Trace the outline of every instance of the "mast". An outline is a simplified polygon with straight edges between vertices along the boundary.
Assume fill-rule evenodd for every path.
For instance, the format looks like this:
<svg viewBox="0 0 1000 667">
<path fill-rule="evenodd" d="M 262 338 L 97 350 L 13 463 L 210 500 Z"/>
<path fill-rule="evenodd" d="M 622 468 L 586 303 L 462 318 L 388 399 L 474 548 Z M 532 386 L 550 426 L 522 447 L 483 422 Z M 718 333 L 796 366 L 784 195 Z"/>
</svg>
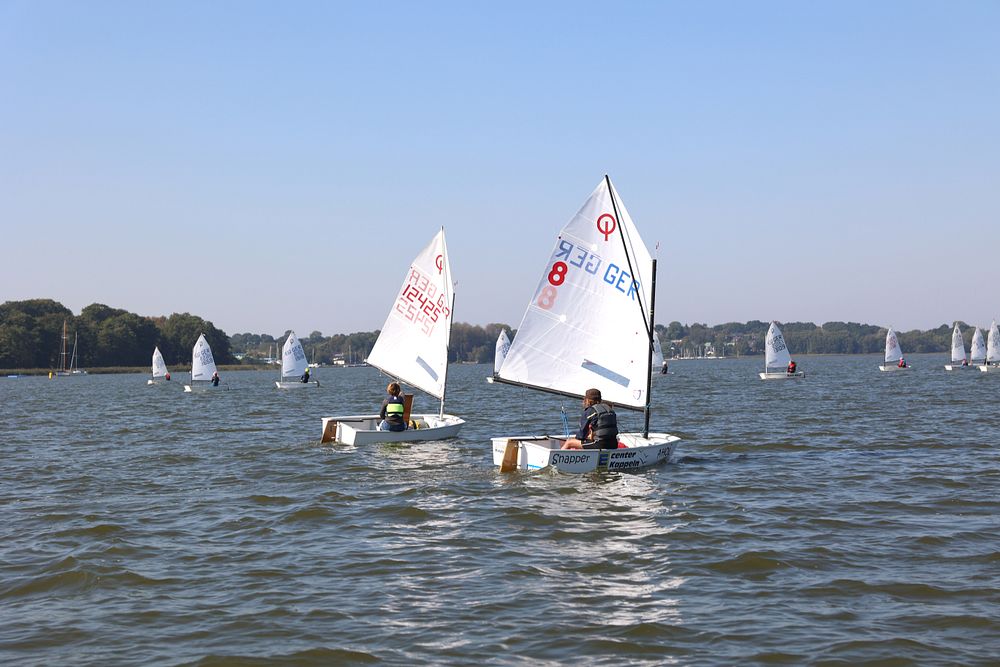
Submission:
<svg viewBox="0 0 1000 667">
<path fill-rule="evenodd" d="M 454 320 L 454 312 L 455 294 L 453 289 L 451 297 L 451 309 L 448 320 L 449 324 L 449 339 L 448 346 L 446 346 L 446 355 L 442 385 L 442 393 L 440 403 L 439 418 L 443 418 L 444 414 L 444 406 L 447 387 L 448 359 L 448 351 L 450 348 L 450 340 L 451 326 Z"/>
<path fill-rule="evenodd" d="M 641 290 L 637 290 L 639 306 L 648 340 L 647 350 L 645 407 L 643 407 L 644 419 L 643 437 L 648 439 L 651 399 L 651 369 L 653 349 L 653 309 L 655 302 L 655 287 L 656 259 L 652 259 L 652 268 L 651 297 L 649 318 L 646 317 L 646 312 L 641 300 Z M 634 283 L 637 283 L 628 244 L 621 226 L 621 217 L 617 205 L 614 190 L 607 173 L 605 179 L 618 227 L 630 273 Z"/>
<path fill-rule="evenodd" d="M 60 371 L 67 371 L 66 360 L 66 343 L 67 339 L 66 326 L 66 321 L 64 318 L 62 337 L 62 345 L 60 363 Z"/>
</svg>

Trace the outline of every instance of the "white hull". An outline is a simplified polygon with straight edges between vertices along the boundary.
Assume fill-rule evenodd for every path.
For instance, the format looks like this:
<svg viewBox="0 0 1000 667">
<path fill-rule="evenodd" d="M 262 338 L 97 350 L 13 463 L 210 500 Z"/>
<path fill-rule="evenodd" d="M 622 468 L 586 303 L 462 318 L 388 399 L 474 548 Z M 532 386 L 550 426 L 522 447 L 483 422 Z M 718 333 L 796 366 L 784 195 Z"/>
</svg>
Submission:
<svg viewBox="0 0 1000 667">
<path fill-rule="evenodd" d="M 883 372 L 890 372 L 910 370 L 913 367 L 911 366 L 900 367 L 896 365 L 879 365 L 879 370 Z"/>
<path fill-rule="evenodd" d="M 973 365 L 964 365 L 955 363 L 957 364 L 949 364 L 944 366 L 944 369 L 948 371 L 955 371 L 970 370 L 976 367 Z"/>
<path fill-rule="evenodd" d="M 1000 365 L 981 365 L 976 367 L 982 372 L 987 373 L 1000 373 Z"/>
<path fill-rule="evenodd" d="M 441 418 L 436 414 L 410 415 L 410 421 L 415 422 L 417 427 L 397 432 L 376 430 L 382 420 L 376 415 L 333 417 L 323 418 L 323 432 L 321 441 L 352 445 L 361 445 L 390 442 L 415 442 L 439 440 L 456 437 L 465 421 L 457 416 L 445 414 Z"/>
<path fill-rule="evenodd" d="M 300 381 L 275 381 L 276 387 L 280 389 L 297 389 L 311 387 L 319 387 L 319 381 L 310 381 L 304 383 Z"/>
<path fill-rule="evenodd" d="M 799 371 L 794 373 L 780 372 L 762 372 L 758 374 L 761 380 L 778 380 L 802 378 L 804 377 L 804 371 Z"/>
<path fill-rule="evenodd" d="M 492 437 L 493 460 L 495 465 L 502 466 L 508 451 L 508 444 L 517 451 L 516 462 L 511 461 L 518 470 L 534 470 L 551 467 L 561 472 L 578 474 L 596 471 L 613 471 L 641 469 L 668 461 L 673 454 L 679 440 L 677 436 L 661 433 L 651 433 L 647 439 L 636 433 L 619 433 L 619 442 L 628 446 L 614 450 L 577 449 L 567 450 L 560 449 L 565 439 L 558 436 Z"/>
<path fill-rule="evenodd" d="M 184 385 L 184 392 L 189 393 L 201 393 L 215 390 L 219 390 L 222 386 L 214 386 L 210 383 L 204 383 L 202 384 L 194 384 Z"/>
<path fill-rule="evenodd" d="M 150 379 L 147 380 L 147 385 L 153 385 L 164 384 L 168 381 L 161 377 Z"/>
</svg>

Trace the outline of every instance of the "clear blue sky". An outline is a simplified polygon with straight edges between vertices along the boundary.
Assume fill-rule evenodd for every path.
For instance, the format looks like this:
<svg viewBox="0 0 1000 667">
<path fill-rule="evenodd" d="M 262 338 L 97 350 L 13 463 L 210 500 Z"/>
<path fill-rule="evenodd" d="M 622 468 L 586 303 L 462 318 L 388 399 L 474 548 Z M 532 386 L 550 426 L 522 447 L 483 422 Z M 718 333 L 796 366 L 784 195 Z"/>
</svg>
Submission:
<svg viewBox="0 0 1000 667">
<path fill-rule="evenodd" d="M 661 242 L 657 322 L 854 320 L 911 330 L 962 320 L 986 325 L 1000 314 L 1000 2 L 638 2 L 610 3 L 59 2 L 0 0 L 0 301 L 50 296 L 75 311 L 95 301 L 147 315 L 192 311 L 231 333 L 346 332 L 380 328 L 411 258 L 445 225 L 457 287 L 456 320 L 518 324 L 557 234 L 606 172 L 610 174 L 649 247 Z"/>
</svg>

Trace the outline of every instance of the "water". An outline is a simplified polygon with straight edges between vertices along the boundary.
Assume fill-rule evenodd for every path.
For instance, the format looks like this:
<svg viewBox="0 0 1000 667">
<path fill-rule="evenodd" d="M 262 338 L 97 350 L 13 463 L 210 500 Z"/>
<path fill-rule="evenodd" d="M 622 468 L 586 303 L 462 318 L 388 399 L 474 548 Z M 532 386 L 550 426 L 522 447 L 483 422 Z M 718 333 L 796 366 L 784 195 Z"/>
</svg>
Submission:
<svg viewBox="0 0 1000 667">
<path fill-rule="evenodd" d="M 994 664 L 1000 654 L 1000 474 L 996 414 L 1000 377 L 974 371 L 945 373 L 943 355 L 912 355 L 910 373 L 879 374 L 877 356 L 800 358 L 804 382 L 760 382 L 760 359 L 672 362 L 669 376 L 656 376 L 654 425 L 683 437 L 673 463 L 634 474 L 498 473 L 490 458 L 490 435 L 561 430 L 560 405 L 576 420 L 577 402 L 484 382 L 488 366 L 451 366 L 448 409 L 468 419 L 461 438 L 439 444 L 356 447 L 319 445 L 321 415 L 368 413 L 380 403 L 385 382 L 372 368 L 319 369 L 320 389 L 278 393 L 268 372 L 223 373 L 231 390 L 185 396 L 180 382 L 148 388 L 142 375 L 1 379 L 0 662 L 20 664 L 306 664 L 433 663 L 646 665 L 763 663 Z M 417 409 L 433 409 L 431 399 L 418 396 Z M 621 412 L 622 421 L 638 426 L 639 416 Z"/>
</svg>

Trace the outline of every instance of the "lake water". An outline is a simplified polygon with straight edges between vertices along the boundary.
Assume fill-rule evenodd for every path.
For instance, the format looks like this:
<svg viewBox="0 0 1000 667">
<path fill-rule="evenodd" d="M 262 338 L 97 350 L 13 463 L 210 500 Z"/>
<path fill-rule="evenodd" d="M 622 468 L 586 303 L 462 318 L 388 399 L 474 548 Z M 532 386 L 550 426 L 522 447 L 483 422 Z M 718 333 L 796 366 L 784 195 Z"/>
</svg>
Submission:
<svg viewBox="0 0 1000 667">
<path fill-rule="evenodd" d="M 180 372 L 169 385 L 148 387 L 140 375 L 1 379 L 0 662 L 11 664 L 368 664 L 566 664 L 624 665 L 774 663 L 995 664 L 1000 657 L 1000 465 L 997 411 L 1000 375 L 944 371 L 945 355 L 907 355 L 915 369 L 906 373 L 879 373 L 877 356 L 799 357 L 803 382 L 761 382 L 760 359 L 671 362 L 671 375 L 654 377 L 654 427 L 683 437 L 672 463 L 632 474 L 499 473 L 491 462 L 490 436 L 561 431 L 560 405 L 576 420 L 578 401 L 483 382 L 489 366 L 451 366 L 447 410 L 469 420 L 460 438 L 440 443 L 357 448 L 319 444 L 321 416 L 371 412 L 381 401 L 386 380 L 372 368 L 318 369 L 319 389 L 279 393 L 269 372 L 224 372 L 229 391 L 183 395 Z M 642 415 L 622 412 L 621 421 L 636 429 Z M 418 395 L 417 410 L 435 410 L 434 400 Z"/>
</svg>

